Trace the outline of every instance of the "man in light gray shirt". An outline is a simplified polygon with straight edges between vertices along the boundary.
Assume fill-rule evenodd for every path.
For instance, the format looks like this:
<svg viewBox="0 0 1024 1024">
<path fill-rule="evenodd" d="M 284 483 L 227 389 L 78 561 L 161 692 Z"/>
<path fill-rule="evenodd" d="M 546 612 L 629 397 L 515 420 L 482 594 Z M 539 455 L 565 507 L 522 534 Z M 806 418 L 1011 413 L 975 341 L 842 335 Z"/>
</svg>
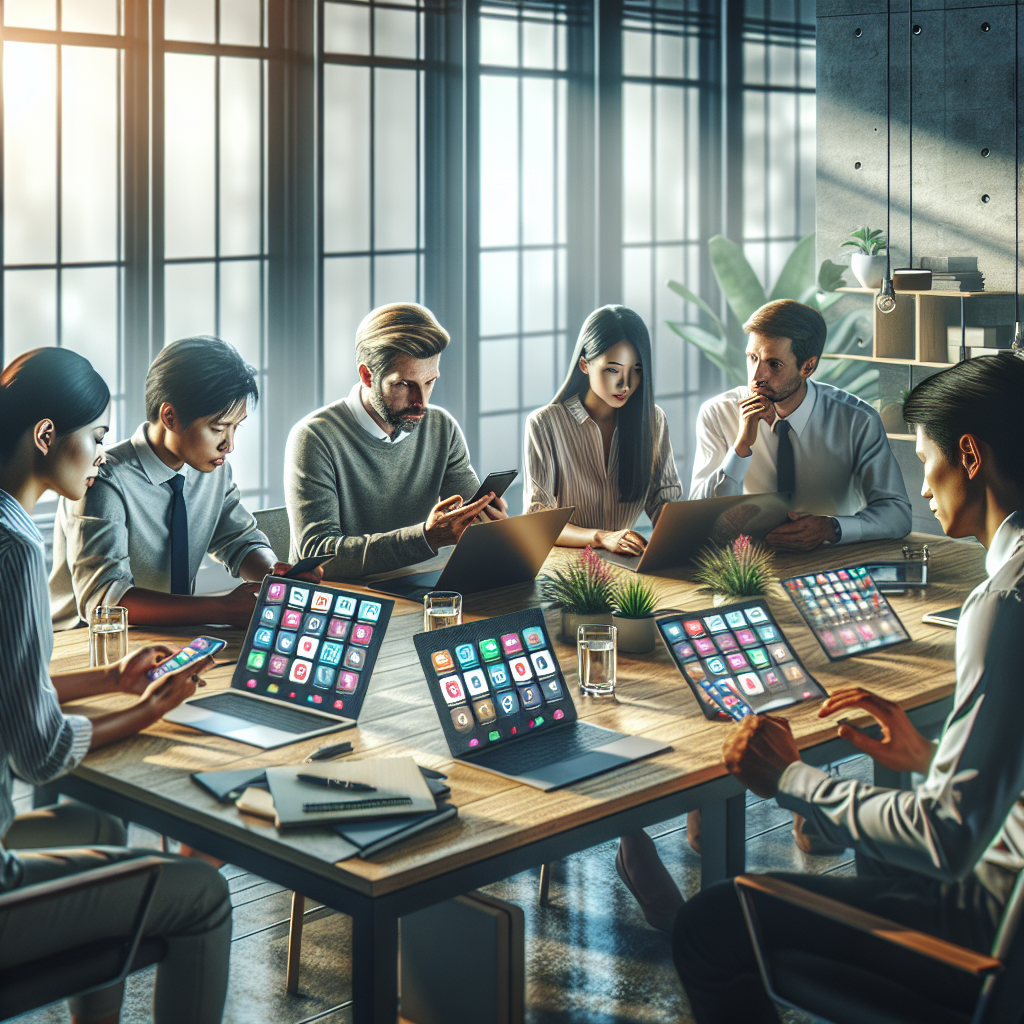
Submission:
<svg viewBox="0 0 1024 1024">
<path fill-rule="evenodd" d="M 442 546 L 455 544 L 466 528 L 481 514 L 491 519 L 505 518 L 504 506 L 491 508 L 492 493 L 469 505 L 461 504 L 480 487 L 460 428 L 448 412 L 428 403 L 439 374 L 439 359 L 450 337 L 428 309 L 408 302 L 379 307 L 366 316 L 356 331 L 356 354 L 360 379 L 347 397 L 312 413 L 293 427 L 286 448 L 285 485 L 294 559 L 331 555 L 323 571 L 328 578 L 359 577 L 393 570 L 432 558 Z"/>
<path fill-rule="evenodd" d="M 145 388 L 148 419 L 131 438 L 110 447 L 87 496 L 78 502 L 60 501 L 55 523 L 53 567 L 50 578 L 51 612 L 55 629 L 70 628 L 86 621 L 96 605 L 124 605 L 132 624 L 184 625 L 216 622 L 246 627 L 255 605 L 255 595 L 265 574 L 288 569 L 276 560 L 268 541 L 242 503 L 227 460 L 233 448 L 235 431 L 245 418 L 249 401 L 259 399 L 254 372 L 231 346 L 215 338 L 197 337 L 167 345 L 150 367 Z M 196 574 L 206 552 L 247 581 L 225 596 L 192 596 Z"/>
<path fill-rule="evenodd" d="M 749 386 L 734 388 L 704 403 L 698 415 L 696 452 L 689 497 L 695 499 L 747 493 L 793 491 L 791 519 L 770 534 L 767 541 L 781 548 L 811 550 L 824 542 L 841 543 L 904 537 L 912 527 L 911 509 L 900 469 L 892 453 L 880 417 L 870 405 L 845 391 L 810 379 L 825 345 L 826 325 L 819 311 L 792 300 L 775 300 L 758 309 L 743 327 L 749 336 L 746 349 Z"/>
</svg>

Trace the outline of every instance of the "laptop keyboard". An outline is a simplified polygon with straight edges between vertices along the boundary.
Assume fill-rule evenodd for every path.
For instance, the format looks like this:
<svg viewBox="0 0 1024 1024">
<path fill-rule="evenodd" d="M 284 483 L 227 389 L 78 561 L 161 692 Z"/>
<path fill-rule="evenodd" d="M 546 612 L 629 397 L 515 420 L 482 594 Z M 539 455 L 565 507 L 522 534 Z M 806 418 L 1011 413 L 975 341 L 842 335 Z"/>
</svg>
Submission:
<svg viewBox="0 0 1024 1024">
<path fill-rule="evenodd" d="M 512 775 L 522 775 L 553 763 L 565 761 L 618 739 L 621 734 L 613 733 L 578 721 L 572 730 L 560 729 L 543 734 L 539 733 L 527 741 L 521 741 L 505 747 L 492 748 L 483 755 L 471 760 L 490 769 Z"/>
<path fill-rule="evenodd" d="M 252 724 L 270 727 L 294 735 L 306 733 L 328 726 L 330 722 L 321 716 L 307 714 L 301 710 L 249 698 L 228 692 L 223 692 L 202 697 L 189 702 L 191 706 L 214 712 L 222 713 Z"/>
</svg>

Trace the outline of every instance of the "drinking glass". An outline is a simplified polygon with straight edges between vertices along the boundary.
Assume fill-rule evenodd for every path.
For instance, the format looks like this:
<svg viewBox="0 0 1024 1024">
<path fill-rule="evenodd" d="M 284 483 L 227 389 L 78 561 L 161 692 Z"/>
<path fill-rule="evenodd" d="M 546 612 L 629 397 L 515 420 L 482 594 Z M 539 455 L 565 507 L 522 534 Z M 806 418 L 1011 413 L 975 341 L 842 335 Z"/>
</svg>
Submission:
<svg viewBox="0 0 1024 1024">
<path fill-rule="evenodd" d="M 613 695 L 616 683 L 617 649 L 617 626 L 601 624 L 583 624 L 578 627 L 577 641 L 579 686 L 581 693 L 586 695 L 603 696 Z"/>
<path fill-rule="evenodd" d="M 89 615 L 89 639 L 90 667 L 104 666 L 118 661 L 127 654 L 127 609 L 121 606 L 96 606 Z"/>
<path fill-rule="evenodd" d="M 430 631 L 462 624 L 462 596 L 459 592 L 445 591 L 428 592 L 424 597 L 424 631 Z"/>
</svg>

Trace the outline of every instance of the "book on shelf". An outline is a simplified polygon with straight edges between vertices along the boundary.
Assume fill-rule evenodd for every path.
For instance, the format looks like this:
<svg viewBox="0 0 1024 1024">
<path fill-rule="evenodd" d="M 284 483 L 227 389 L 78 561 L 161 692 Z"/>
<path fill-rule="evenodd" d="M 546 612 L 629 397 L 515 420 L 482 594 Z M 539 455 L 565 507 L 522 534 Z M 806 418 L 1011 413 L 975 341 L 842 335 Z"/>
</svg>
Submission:
<svg viewBox="0 0 1024 1024">
<path fill-rule="evenodd" d="M 964 342 L 968 347 L 989 348 L 997 349 L 1009 346 L 1012 342 L 1014 330 L 1013 325 L 991 327 L 967 326 L 964 330 Z M 959 346 L 961 342 L 961 328 L 959 324 L 947 326 L 947 344 Z"/>
<path fill-rule="evenodd" d="M 978 272 L 977 256 L 937 256 L 933 257 L 920 257 L 920 268 L 931 270 L 933 274 L 938 273 L 942 274 L 964 272 Z"/>
<path fill-rule="evenodd" d="M 983 347 L 967 346 L 966 351 L 966 358 L 973 359 L 990 355 L 996 355 L 1007 352 L 1008 348 L 990 347 Z M 956 344 L 948 344 L 947 349 L 947 358 L 950 363 L 956 363 L 960 361 L 960 345 L 958 341 Z"/>
</svg>

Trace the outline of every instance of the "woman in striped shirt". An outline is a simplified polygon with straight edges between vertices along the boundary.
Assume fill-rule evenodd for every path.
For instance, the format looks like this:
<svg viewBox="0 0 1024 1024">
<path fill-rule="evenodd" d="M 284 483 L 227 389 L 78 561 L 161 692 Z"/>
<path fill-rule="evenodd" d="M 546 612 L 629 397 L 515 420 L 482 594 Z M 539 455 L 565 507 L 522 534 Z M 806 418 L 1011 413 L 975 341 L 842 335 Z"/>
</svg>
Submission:
<svg viewBox="0 0 1024 1024">
<path fill-rule="evenodd" d="M 550 508 L 576 506 L 571 520 L 561 533 L 558 544 L 575 547 L 591 545 L 626 555 L 641 555 L 646 540 L 632 529 L 642 510 L 655 522 L 664 503 L 683 499 L 664 412 L 654 404 L 650 338 L 643 320 L 632 310 L 619 304 L 597 308 L 583 324 L 566 379 L 551 403 L 530 414 L 526 424 L 524 507 L 526 513 Z"/>
<path fill-rule="evenodd" d="M 0 892 L 151 853 L 126 849 L 123 823 L 80 803 L 63 803 L 15 817 L 12 799 L 13 774 L 30 783 L 43 786 L 76 767 L 89 750 L 127 738 L 156 721 L 194 692 L 200 681 L 196 673 L 212 665 L 212 658 L 150 683 L 147 673 L 171 652 L 157 646 L 140 649 L 114 665 L 50 677 L 49 669 L 53 640 L 43 542 L 31 516 L 40 497 L 50 489 L 75 502 L 82 497 L 101 460 L 108 419 L 109 389 L 86 359 L 66 349 L 44 348 L 19 356 L 0 376 L 0 801 Z M 165 951 L 158 968 L 154 1009 L 157 1023 L 218 1024 L 226 991 L 231 929 L 231 910 L 226 883 L 216 870 L 203 861 L 168 857 L 147 919 L 146 935 L 163 938 Z M 23 911 L 17 920 L 4 919 L 4 935 L 18 934 L 29 949 L 56 953 L 116 934 L 121 910 L 74 895 Z M 118 984 L 69 1000 L 76 1024 L 117 1024 L 123 988 Z M 63 714 L 60 702 L 106 692 L 133 694 L 141 698 L 129 708 L 91 718 Z M 13 952 L 7 942 L 0 949 L 0 970 Z M 39 1006 L 49 1002 L 43 979 Z"/>
</svg>

